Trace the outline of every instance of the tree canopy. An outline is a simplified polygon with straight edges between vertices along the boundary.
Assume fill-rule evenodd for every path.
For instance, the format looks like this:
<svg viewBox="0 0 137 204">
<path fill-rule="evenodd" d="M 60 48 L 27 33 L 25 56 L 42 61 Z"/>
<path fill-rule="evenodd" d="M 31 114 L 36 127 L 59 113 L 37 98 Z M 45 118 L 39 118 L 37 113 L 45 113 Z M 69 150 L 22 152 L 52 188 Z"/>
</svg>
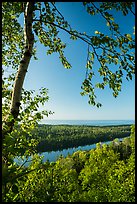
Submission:
<svg viewBox="0 0 137 204">
<path fill-rule="evenodd" d="M 2 2 L 2 72 L 3 76 L 2 81 L 2 119 L 3 141 L 3 158 L 4 186 L 4 194 L 7 194 L 7 187 L 10 177 L 13 177 L 12 182 L 21 176 L 22 172 L 20 173 L 13 160 L 14 157 L 21 155 L 24 145 L 27 149 L 25 155 L 27 156 L 35 152 L 34 148 L 37 144 L 39 142 L 31 138 L 32 130 L 45 115 L 52 114 L 52 112 L 45 111 L 39 111 L 40 104 L 44 105 L 48 100 L 48 90 L 44 87 L 40 88 L 38 94 L 35 94 L 35 90 L 25 90 L 23 86 L 26 74 L 32 57 L 36 60 L 37 59 L 36 54 L 37 53 L 36 46 L 38 41 L 46 47 L 48 47 L 47 54 L 51 54 L 55 52 L 59 53 L 59 57 L 64 67 L 70 70 L 71 66 L 64 54 L 64 50 L 66 45 L 59 36 L 60 31 L 67 32 L 71 40 L 81 40 L 88 45 L 86 68 L 86 77 L 81 86 L 82 90 L 81 95 L 89 95 L 89 104 L 100 107 L 101 103 L 97 102 L 96 98 L 95 87 L 103 90 L 107 84 L 112 89 L 113 95 L 116 98 L 121 90 L 122 80 L 124 76 L 128 80 L 132 80 L 132 78 L 135 73 L 135 53 L 134 55 L 135 43 L 135 33 L 121 33 L 119 24 L 115 20 L 111 11 L 121 12 L 125 17 L 130 11 L 134 16 L 134 2 L 81 2 L 90 16 L 99 15 L 105 20 L 108 31 L 107 35 L 103 33 L 98 29 L 94 34 L 76 31 L 69 23 L 57 8 L 56 2 Z M 98 71 L 102 79 L 102 83 L 92 84 L 92 78 L 95 77 L 94 70 L 94 60 L 97 59 L 100 65 Z M 109 67 L 111 64 L 115 65 L 115 70 L 113 70 Z M 11 74 L 5 74 L 7 69 L 11 69 Z M 23 25 L 20 19 L 23 19 L 24 23 Z"/>
<path fill-rule="evenodd" d="M 87 71 L 85 79 L 82 85 L 82 90 L 81 95 L 89 95 L 89 104 L 99 107 L 102 105 L 96 101 L 95 87 L 102 89 L 107 85 L 112 89 L 114 97 L 117 97 L 121 89 L 123 75 L 125 76 L 124 71 L 126 74 L 126 79 L 131 80 L 135 72 L 135 57 L 134 55 L 135 41 L 133 33 L 120 33 L 120 25 L 115 20 L 111 11 L 121 12 L 125 17 L 130 11 L 134 16 L 134 2 L 83 2 L 83 5 L 91 17 L 94 15 L 101 15 L 101 17 L 105 19 L 108 30 L 108 34 L 101 33 L 99 30 L 95 31 L 94 35 L 79 32 L 71 27 L 71 26 L 57 8 L 55 2 L 41 2 L 31 3 L 32 14 L 31 25 L 31 33 L 27 33 L 24 29 L 25 29 L 26 24 L 23 25 L 19 24 L 18 18 L 28 9 L 29 9 L 29 4 L 22 2 L 18 3 L 5 2 L 3 5 L 3 61 L 6 66 L 10 65 L 14 68 L 18 68 L 18 66 L 21 61 L 26 43 L 24 38 L 32 34 L 32 39 L 34 36 L 34 44 L 32 53 L 36 59 L 35 52 L 36 54 L 35 44 L 39 41 L 46 47 L 48 47 L 47 54 L 51 54 L 54 52 L 58 52 L 61 61 L 65 68 L 71 68 L 71 66 L 64 55 L 64 51 L 66 44 L 60 39 L 59 34 L 62 31 L 67 32 L 72 40 L 82 40 L 88 45 L 87 64 L 86 62 Z M 92 79 L 94 76 L 94 61 L 96 57 L 100 65 L 98 71 L 102 79 L 102 83 L 93 84 Z M 116 69 L 111 71 L 110 67 L 111 64 L 115 65 Z M 28 15 L 26 11 L 26 20 Z M 26 33 L 24 35 L 23 29 Z"/>
</svg>

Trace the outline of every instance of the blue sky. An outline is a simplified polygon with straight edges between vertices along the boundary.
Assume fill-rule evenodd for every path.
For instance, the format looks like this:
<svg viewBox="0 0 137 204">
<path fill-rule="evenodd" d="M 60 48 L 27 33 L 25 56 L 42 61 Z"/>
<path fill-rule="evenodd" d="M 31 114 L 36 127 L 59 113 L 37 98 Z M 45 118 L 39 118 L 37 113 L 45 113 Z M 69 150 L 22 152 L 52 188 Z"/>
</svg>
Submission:
<svg viewBox="0 0 137 204">
<path fill-rule="evenodd" d="M 107 87 L 103 90 L 96 89 L 97 100 L 103 104 L 102 108 L 97 108 L 88 104 L 88 97 L 80 95 L 82 83 L 85 77 L 86 68 L 85 67 L 87 55 L 87 44 L 86 44 L 80 40 L 74 41 L 69 39 L 69 35 L 65 32 L 61 31 L 59 36 L 63 39 L 61 40 L 67 44 L 67 46 L 65 49 L 65 55 L 69 62 L 71 63 L 72 67 L 71 69 L 65 69 L 61 63 L 57 52 L 47 56 L 46 53 L 47 48 L 44 48 L 44 46 L 38 43 L 37 46 L 37 54 L 38 60 L 36 61 L 32 59 L 25 79 L 24 88 L 29 89 L 33 89 L 37 90 L 41 87 L 46 87 L 49 91 L 49 100 L 42 109 L 50 110 L 56 112 L 47 118 L 45 117 L 46 120 L 50 119 L 61 120 L 65 119 L 66 120 L 112 120 L 133 119 L 134 121 L 135 115 L 135 78 L 131 81 L 123 80 L 122 90 L 117 98 L 112 97 L 112 91 Z M 90 16 L 85 10 L 81 2 L 58 2 L 56 5 L 61 12 L 65 18 L 71 25 L 75 29 L 81 32 L 85 31 L 89 34 L 93 35 L 96 30 L 103 32 L 107 32 L 106 24 L 104 20 L 99 16 Z M 134 16 L 132 14 L 127 17 L 125 22 L 125 17 L 115 12 L 116 22 L 122 22 L 121 27 L 121 31 L 127 33 L 133 33 L 134 20 Z M 95 61 L 94 69 L 98 69 L 98 63 Z M 96 83 L 99 79 L 98 74 L 95 79 L 94 79 Z"/>
</svg>

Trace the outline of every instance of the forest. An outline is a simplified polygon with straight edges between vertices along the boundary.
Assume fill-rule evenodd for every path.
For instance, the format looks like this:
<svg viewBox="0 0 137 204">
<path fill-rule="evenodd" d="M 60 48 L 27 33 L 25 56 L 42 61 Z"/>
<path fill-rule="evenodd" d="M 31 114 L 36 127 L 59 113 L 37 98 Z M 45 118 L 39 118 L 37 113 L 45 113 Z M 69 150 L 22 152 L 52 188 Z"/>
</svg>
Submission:
<svg viewBox="0 0 137 204">
<path fill-rule="evenodd" d="M 61 119 L 61 111 L 64 117 L 68 108 L 68 114 L 75 114 L 76 112 L 83 117 L 77 109 L 79 105 L 81 111 L 85 114 L 84 110 L 80 104 L 80 100 L 75 100 L 76 93 L 73 92 L 77 85 L 72 83 L 72 78 L 76 80 L 79 76 L 79 95 L 88 98 L 87 105 L 91 106 L 91 113 L 93 108 L 97 109 L 102 107 L 103 103 L 107 106 L 104 117 L 122 117 L 126 120 L 125 114 L 130 115 L 126 118 L 134 118 L 134 106 L 130 96 L 134 97 L 134 91 L 129 85 L 131 80 L 134 85 L 135 67 L 135 2 L 74 2 L 78 3 L 71 23 L 66 17 L 66 13 L 64 9 L 64 2 L 13 2 L 2 2 L 2 163 L 2 202 L 135 202 L 135 125 L 129 126 L 116 126 L 100 127 L 78 126 L 63 126 L 39 125 L 42 120 L 56 112 Z M 96 142 L 96 148 L 88 151 L 78 151 L 66 157 L 61 156 L 54 162 L 47 161 L 43 163 L 41 158 L 38 153 L 45 151 L 60 150 L 66 148 L 82 145 L 92 144 Z M 59 70 L 62 66 L 67 71 L 76 70 L 75 65 L 78 68 L 76 72 L 70 79 L 68 86 L 72 85 L 70 89 L 65 89 L 65 95 L 63 95 L 61 91 L 67 81 L 62 82 L 64 78 Z M 126 87 L 130 88 L 128 93 L 132 92 L 123 99 L 115 109 L 108 95 L 105 97 L 108 89 L 115 99 L 121 92 L 126 93 Z M 25 166 L 27 160 L 21 165 L 17 164 L 14 159 L 17 157 L 29 159 L 31 155 L 31 165 Z M 55 109 L 50 106 L 46 106 L 49 99 L 58 106 Z M 59 81 L 52 67 L 52 62 L 55 62 L 54 67 L 61 78 Z M 57 55 L 60 64 L 53 58 L 48 57 L 45 55 Z M 52 98 L 50 82 L 57 96 Z M 79 18 L 76 11 L 79 7 L 81 20 L 74 24 Z M 108 140 L 112 141 L 109 145 L 99 143 Z M 60 94 L 63 98 L 61 104 L 57 99 Z M 70 103 L 75 101 L 75 112 Z M 124 109 L 126 113 L 120 114 L 119 109 Z M 74 1 L 69 3 L 72 3 L 69 11 L 71 13 Z M 112 108 L 115 112 L 116 115 L 111 115 Z M 103 89 L 107 91 L 102 95 L 100 94 Z M 72 42 L 76 52 L 70 46 Z M 55 82 L 61 82 L 58 88 Z M 34 77 L 35 69 L 37 69 L 36 78 Z M 125 105 L 128 98 L 130 105 Z M 89 27 L 84 28 L 81 22 Z M 96 114 L 91 114 L 93 118 L 97 116 Z M 96 21 L 95 27 L 91 24 Z M 101 117 L 101 110 L 99 113 L 98 117 Z M 80 57 L 82 61 L 79 65 Z M 41 61 L 41 65 L 36 63 Z M 119 141 L 121 137 L 125 139 Z M 85 19 L 86 14 L 89 18 Z M 44 57 L 40 56 L 45 53 Z M 110 112 L 108 116 L 106 112 Z M 64 96 L 68 97 L 70 101 Z"/>
<path fill-rule="evenodd" d="M 95 144 L 93 143 L 101 142 L 110 141 L 116 138 L 120 138 L 127 137 L 130 135 L 131 127 L 130 125 L 110 126 L 90 126 L 60 125 L 49 125 L 39 124 L 37 128 L 38 129 L 34 129 L 34 136 L 31 137 L 35 139 L 39 142 L 36 148 L 38 152 L 55 151 L 70 148 L 81 146 Z"/>
<path fill-rule="evenodd" d="M 124 139 L 121 143 L 116 139 L 108 145 L 104 144 L 101 146 L 97 142 L 96 148 L 88 151 L 78 151 L 72 154 L 74 155 L 68 155 L 65 159 L 62 155 L 56 162 L 48 162 L 42 163 L 41 159 L 35 155 L 32 162 L 29 167 L 24 167 L 24 171 L 26 169 L 31 172 L 24 176 L 17 179 L 14 185 L 9 184 L 10 186 L 8 194 L 7 192 L 6 201 L 9 202 L 13 201 L 16 202 L 135 202 L 135 126 L 132 126 L 130 137 Z M 18 171 L 20 171 L 20 167 L 18 167 Z"/>
</svg>

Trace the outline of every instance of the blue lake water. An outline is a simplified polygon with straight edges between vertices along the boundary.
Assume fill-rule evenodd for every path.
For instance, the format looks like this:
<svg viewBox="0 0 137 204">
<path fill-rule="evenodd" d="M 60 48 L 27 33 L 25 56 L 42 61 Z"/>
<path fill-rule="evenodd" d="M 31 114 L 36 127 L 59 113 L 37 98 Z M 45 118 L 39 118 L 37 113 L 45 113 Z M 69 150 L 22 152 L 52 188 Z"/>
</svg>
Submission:
<svg viewBox="0 0 137 204">
<path fill-rule="evenodd" d="M 71 155 L 75 152 L 79 150 L 90 150 L 96 148 L 96 143 L 91 145 L 80 146 L 76 148 L 75 147 L 73 148 L 64 149 L 60 151 L 42 152 L 44 153 L 39 154 L 37 155 L 43 156 L 43 157 L 42 161 L 45 162 L 48 160 L 50 161 L 48 162 L 54 162 L 62 155 L 63 157 L 67 157 L 69 153 L 69 155 Z M 21 160 L 21 158 L 17 157 L 14 161 L 21 165 L 25 160 Z M 27 166 L 28 166 L 30 162 L 29 161 L 30 159 L 31 161 L 31 157 L 29 157 L 28 160 L 28 162 L 24 165 Z M 108 141 L 106 142 L 102 142 L 102 144 L 108 144 L 112 141 Z M 122 141 L 123 139 L 124 138 L 119 138 L 119 141 Z"/>
<path fill-rule="evenodd" d="M 44 121 L 40 123 L 42 124 L 57 125 L 83 125 L 97 126 L 101 126 L 116 125 L 126 125 L 135 124 L 135 121 L 133 120 L 42 120 Z"/>
<path fill-rule="evenodd" d="M 96 148 L 96 143 L 91 145 L 80 146 L 76 148 L 75 147 L 73 148 L 64 149 L 60 151 L 57 151 L 45 152 L 38 155 L 43 156 L 43 162 L 47 161 L 47 158 L 50 162 L 55 161 L 59 158 L 59 156 L 63 155 L 65 157 L 69 154 L 71 155 L 75 152 L 79 150 L 90 150 Z M 108 141 L 106 142 L 102 142 L 102 144 L 108 144 L 112 141 Z M 122 141 L 123 138 L 119 138 L 119 141 Z"/>
<path fill-rule="evenodd" d="M 60 124 L 67 125 L 84 125 L 97 126 L 101 126 L 118 125 L 128 125 L 135 124 L 135 121 L 133 120 L 43 120 L 44 124 L 53 125 L 62 125 Z M 69 153 L 70 155 L 79 150 L 89 150 L 95 148 L 96 148 L 96 144 L 94 144 L 90 145 L 80 146 L 76 148 L 70 148 L 59 151 L 44 152 L 38 155 L 43 156 L 43 162 L 47 161 L 48 159 L 51 163 L 52 162 L 56 161 L 59 157 L 59 156 L 63 155 L 65 158 Z M 19 163 L 20 164 L 22 164 L 24 161 L 17 157 L 16 157 L 15 161 Z M 112 141 L 108 141 L 106 142 L 102 142 L 102 144 L 104 143 L 108 144 Z M 27 162 L 26 165 L 27 167 L 29 164 L 29 162 Z M 119 138 L 119 140 L 122 140 L 122 138 Z M 30 157 L 29 159 L 31 159 Z"/>
</svg>

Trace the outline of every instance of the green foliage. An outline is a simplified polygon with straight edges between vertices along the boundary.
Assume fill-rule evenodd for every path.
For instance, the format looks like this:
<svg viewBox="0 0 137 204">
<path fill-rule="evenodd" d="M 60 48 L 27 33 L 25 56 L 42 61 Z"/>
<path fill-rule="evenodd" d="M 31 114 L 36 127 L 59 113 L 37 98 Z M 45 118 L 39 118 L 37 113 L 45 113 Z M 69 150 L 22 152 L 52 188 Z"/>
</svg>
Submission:
<svg viewBox="0 0 137 204">
<path fill-rule="evenodd" d="M 124 154 L 120 148 L 115 149 L 115 144 L 111 145 L 103 145 L 102 147 L 90 150 L 91 151 L 79 151 L 75 152 L 72 156 L 69 155 L 65 158 L 61 157 L 55 162 L 47 162 L 43 163 L 36 156 L 34 161 L 27 167 L 28 171 L 33 171 L 28 174 L 22 179 L 17 179 L 16 187 L 15 185 L 10 190 L 7 195 L 7 201 L 22 202 L 135 202 L 135 152 L 133 151 L 129 152 L 129 155 L 125 157 L 121 157 L 120 154 Z M 127 143 L 128 148 L 129 147 L 133 146 L 132 133 Z M 123 149 L 125 145 L 125 141 L 119 143 L 118 148 L 120 144 Z M 113 142 L 119 142 L 117 139 Z"/>
<path fill-rule="evenodd" d="M 107 141 L 112 140 L 116 138 L 120 138 L 129 136 L 130 134 L 130 130 L 131 130 L 130 126 L 119 126 L 97 127 L 85 126 L 57 125 L 56 126 L 48 125 L 40 124 L 37 129 L 33 131 L 34 135 L 32 138 L 36 139 L 40 142 L 39 143 L 36 148 L 38 152 L 53 151 L 76 147 L 81 146 L 94 144 L 94 143 Z"/>
<path fill-rule="evenodd" d="M 134 15 L 133 8 L 134 10 L 134 2 L 96 2 L 83 2 L 83 4 L 90 16 L 91 15 L 99 15 L 105 20 L 108 29 L 107 33 L 103 33 L 99 31 L 100 30 L 95 31 L 95 35 L 89 35 L 85 32 L 81 33 L 71 27 L 71 26 L 57 8 L 55 3 L 51 2 L 36 2 L 35 6 L 33 22 L 33 30 L 35 34 L 35 45 L 38 40 L 46 47 L 48 47 L 47 54 L 51 54 L 54 52 L 58 52 L 60 60 L 65 68 L 71 68 L 71 65 L 68 61 L 64 55 L 64 48 L 66 47 L 66 43 L 63 43 L 58 34 L 62 31 L 67 32 L 72 40 L 81 40 L 88 44 L 88 54 L 92 57 L 87 59 L 86 68 L 86 77 L 81 87 L 83 91 L 80 95 L 88 95 L 89 99 L 89 104 L 101 107 L 102 104 L 96 101 L 95 89 L 98 88 L 104 89 L 107 84 L 111 90 L 112 89 L 113 97 L 117 97 L 121 90 L 122 84 L 122 80 L 124 77 L 128 80 L 132 80 L 133 76 L 135 73 L 135 53 L 134 55 L 135 43 L 134 34 L 128 33 L 124 33 L 120 32 L 120 25 L 115 20 L 112 14 L 111 10 L 116 10 L 116 12 L 121 12 L 126 17 L 130 11 Z M 3 28 L 3 63 L 6 67 L 12 65 L 12 67 L 17 68 L 18 64 L 19 64 L 24 47 L 23 36 L 23 29 L 18 20 L 19 17 L 22 17 L 24 9 L 25 9 L 26 3 L 22 2 L 19 3 L 15 2 L 3 2 L 2 6 L 3 18 L 2 24 Z M 94 62 L 96 59 L 99 62 L 100 66 L 98 67 L 98 71 L 103 81 L 93 84 L 91 83 L 93 75 L 95 77 L 94 73 Z M 35 55 L 36 53 L 36 47 L 33 50 L 34 59 L 37 59 Z M 110 65 L 114 65 L 115 69 L 111 70 Z M 87 80 L 90 82 L 85 84 L 85 80 Z"/>
<path fill-rule="evenodd" d="M 20 60 L 23 48 L 23 29 L 18 20 L 19 17 L 21 12 L 22 12 L 21 7 L 22 2 L 16 3 L 18 2 L 3 2 L 2 5 L 2 46 L 2 64 L 7 67 L 11 65 L 13 69 L 14 68 L 17 68 Z"/>
<path fill-rule="evenodd" d="M 39 112 L 40 105 L 44 105 L 49 99 L 46 88 L 40 88 L 37 94 L 32 90 L 29 91 L 22 88 L 22 95 L 19 115 L 16 120 L 10 113 L 11 96 L 14 88 L 15 76 L 25 50 L 24 28 L 19 19 L 24 19 L 24 12 L 28 2 L 2 2 L 2 60 L 3 68 L 2 72 L 3 76 L 2 83 L 2 122 L 3 132 L 8 132 L 3 138 L 2 169 L 3 176 L 2 181 L 2 185 L 3 201 L 12 202 L 28 201 L 33 202 L 45 201 L 49 202 L 54 201 L 64 202 L 87 201 L 134 201 L 134 134 L 132 129 L 131 145 L 128 145 L 129 141 L 125 141 L 120 147 L 113 150 L 108 151 L 105 145 L 103 149 L 97 148 L 94 155 L 93 150 L 89 153 L 78 153 L 65 159 L 61 158 L 55 163 L 48 163 L 42 164 L 38 156 L 34 156 L 35 161 L 27 168 L 23 166 L 18 166 L 14 161 L 15 156 L 28 157 L 36 152 L 36 147 L 39 141 L 35 134 L 38 123 L 44 116 L 52 113 L 45 110 Z M 35 35 L 34 44 L 32 55 L 36 60 L 36 49 L 37 41 L 40 41 L 44 46 L 48 48 L 47 54 L 51 54 L 57 52 L 62 63 L 65 68 L 71 68 L 71 64 L 67 60 L 64 54 L 64 50 L 66 46 L 59 37 L 60 30 L 67 32 L 72 40 L 76 40 L 80 39 L 84 42 L 88 44 L 88 55 L 86 65 L 86 77 L 82 85 L 83 92 L 80 95 L 89 95 L 89 104 L 101 107 L 100 103 L 96 102 L 95 88 L 99 88 L 104 89 L 107 84 L 112 90 L 115 98 L 121 90 L 122 78 L 126 75 L 126 80 L 132 80 L 135 70 L 135 60 L 134 51 L 135 45 L 134 36 L 130 33 L 120 33 L 120 27 L 109 10 L 113 9 L 122 12 L 125 16 L 130 12 L 134 13 L 132 9 L 135 3 L 131 2 L 100 2 L 96 4 L 95 2 L 82 2 L 91 16 L 99 14 L 105 19 L 108 30 L 107 34 L 96 31 L 95 35 L 89 36 L 85 32 L 81 33 L 72 28 L 55 6 L 55 2 L 35 2 L 33 13 L 33 22 L 32 31 Z M 96 58 L 100 64 L 98 71 L 104 81 L 96 84 L 91 83 L 94 72 L 94 62 Z M 105 183 L 96 191 L 94 187 L 101 185 L 100 180 Z M 115 64 L 115 72 L 108 67 Z M 115 153 L 118 149 L 120 152 L 120 157 Z M 98 160 L 94 168 L 92 162 Z M 14 125 L 13 130 L 6 131 Z M 81 171 L 84 175 L 84 180 L 82 180 Z M 7 70 L 11 70 L 11 74 L 7 74 Z M 105 161 L 101 164 L 101 157 Z M 115 159 L 117 164 L 112 165 Z M 102 169 L 101 171 L 98 165 L 101 165 Z M 104 172 L 107 167 L 109 171 Z M 105 160 L 107 156 L 110 158 Z M 90 177 L 94 174 L 94 178 Z"/>
<path fill-rule="evenodd" d="M 44 105 L 49 99 L 48 94 L 47 96 L 48 90 L 45 88 L 41 88 L 36 94 L 35 91 L 28 91 L 24 89 L 22 91 L 22 96 L 19 116 L 15 122 L 12 132 L 7 135 L 3 140 L 2 159 L 2 169 L 3 175 L 2 179 L 3 185 L 3 199 L 5 202 L 8 197 L 8 193 L 6 199 L 5 195 L 7 191 L 14 194 L 17 188 L 17 177 L 21 177 L 27 173 L 27 170 L 23 168 L 18 168 L 14 160 L 15 156 L 20 156 L 28 158 L 30 155 L 35 154 L 36 150 L 36 146 L 38 145 L 39 140 L 32 137 L 32 133 L 34 129 L 36 130 L 38 123 L 43 117 L 45 115 L 47 116 L 53 112 L 44 110 L 39 111 L 39 106 Z M 8 116 L 10 112 L 11 90 L 13 84 L 14 78 L 14 73 L 12 77 L 8 77 L 4 75 L 5 73 L 3 69 L 3 72 L 2 93 L 3 99 L 2 97 L 3 102 L 2 111 L 2 119 L 3 133 L 7 129 L 10 124 L 14 119 L 12 115 Z M 33 132 L 33 137 L 35 134 Z"/>
<path fill-rule="evenodd" d="M 3 151 L 5 151 L 12 155 L 17 155 L 22 152 L 20 152 L 25 146 L 26 150 L 28 146 L 35 146 L 38 142 L 31 137 L 32 135 L 32 130 L 37 127 L 38 122 L 42 119 L 44 115 L 48 116 L 48 115 L 53 113 L 50 110 L 49 112 L 45 110 L 39 111 L 38 109 L 40 105 L 44 106 L 44 105 L 48 100 L 49 98 L 47 94 L 48 90 L 45 88 L 40 88 L 38 94 L 35 93 L 35 91 L 28 91 L 24 89 L 22 91 L 22 98 L 21 102 L 20 113 L 18 118 L 15 123 L 14 128 L 11 134 L 9 134 L 8 138 L 7 136 L 3 142 Z M 9 79 L 9 78 L 4 77 L 5 81 L 3 81 L 3 88 L 2 92 L 3 98 L 3 102 L 2 111 L 3 117 L 2 119 L 3 131 L 7 128 L 5 124 L 6 124 L 7 120 L 7 115 L 9 114 L 10 110 L 11 93 L 11 89 L 10 88 L 12 84 L 14 79 L 10 80 Z M 13 120 L 13 116 L 11 114 L 9 118 L 8 116 L 9 123 Z M 7 84 L 7 80 L 9 81 Z M 4 152 L 2 153 L 5 154 Z"/>
<path fill-rule="evenodd" d="M 101 104 L 96 102 L 95 87 L 97 88 L 104 89 L 106 85 L 109 85 L 109 88 L 112 89 L 114 98 L 115 96 L 116 98 L 121 90 L 123 76 L 128 80 L 132 80 L 132 77 L 135 72 L 135 57 L 134 53 L 135 43 L 134 35 L 127 33 L 125 34 L 120 32 L 120 24 L 116 23 L 114 17 L 111 12 L 112 9 L 121 12 L 126 16 L 130 12 L 134 13 L 132 10 L 133 6 L 133 2 L 129 2 L 125 3 L 121 2 L 100 2 L 96 3 L 92 2 L 83 2 L 83 5 L 86 7 L 87 11 L 91 16 L 94 15 L 100 14 L 106 21 L 107 26 L 109 30 L 107 34 L 103 33 L 99 31 L 95 31 L 95 36 L 90 37 L 91 44 L 90 48 L 95 55 L 95 57 L 98 61 L 100 65 L 98 71 L 103 81 L 103 82 L 94 84 L 93 86 L 92 82 L 91 84 L 92 78 L 90 78 L 91 71 L 86 76 L 86 80 L 90 80 L 88 81 L 91 82 L 86 85 L 83 84 L 82 88 L 83 90 L 82 95 L 88 95 L 90 100 L 89 99 L 89 104 L 95 105 L 100 108 Z M 94 67 L 93 62 L 94 60 L 90 62 L 87 60 L 89 70 L 92 66 L 92 71 Z M 116 70 L 112 72 L 110 68 L 109 68 L 112 63 Z M 88 56 L 90 52 L 88 49 Z M 110 30 L 110 36 L 108 34 Z M 86 91 L 86 86 L 87 88 L 88 91 Z"/>
<path fill-rule="evenodd" d="M 35 19 L 34 22 L 33 28 L 35 33 L 38 37 L 40 41 L 44 46 L 49 48 L 47 51 L 47 55 L 50 54 L 54 53 L 52 52 L 57 52 L 59 53 L 59 57 L 62 63 L 65 68 L 71 68 L 71 66 L 64 55 L 64 51 L 62 50 L 66 47 L 66 43 L 65 45 L 58 36 L 59 31 L 57 29 L 55 25 L 56 22 L 59 26 L 60 26 L 65 29 L 67 26 L 68 28 L 68 22 L 64 20 L 64 18 L 58 14 L 57 10 L 55 6 L 52 9 L 51 7 L 49 3 L 50 2 L 46 2 L 45 1 L 44 6 L 43 8 L 40 2 L 39 4 L 40 14 L 39 19 Z M 43 26 L 44 24 L 45 28 Z"/>
</svg>

